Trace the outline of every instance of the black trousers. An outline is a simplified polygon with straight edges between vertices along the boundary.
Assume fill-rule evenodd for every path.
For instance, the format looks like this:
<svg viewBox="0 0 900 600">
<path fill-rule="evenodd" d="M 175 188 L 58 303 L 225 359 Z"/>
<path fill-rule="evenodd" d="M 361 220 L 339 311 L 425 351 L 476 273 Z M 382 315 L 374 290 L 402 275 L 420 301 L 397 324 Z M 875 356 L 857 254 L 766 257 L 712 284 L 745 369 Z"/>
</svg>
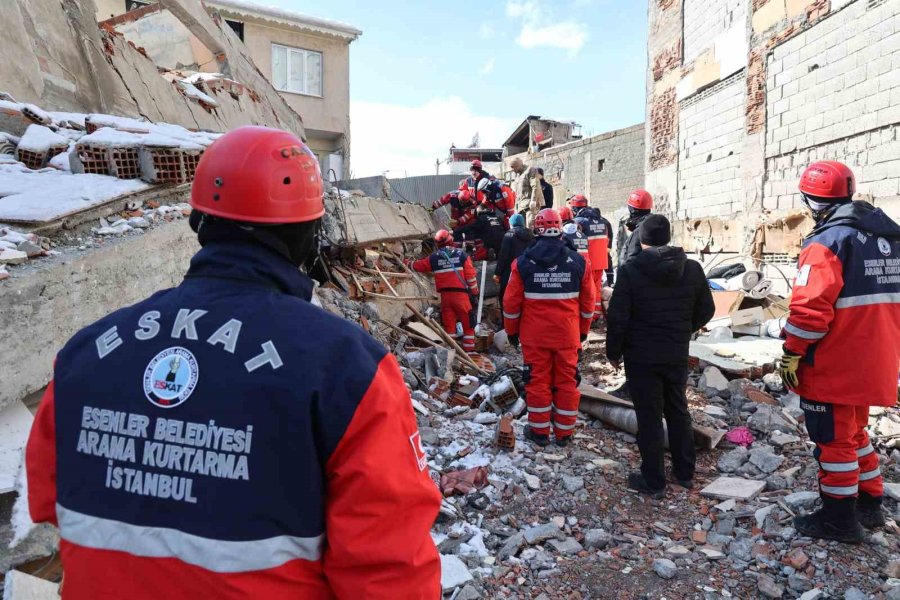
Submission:
<svg viewBox="0 0 900 600">
<path fill-rule="evenodd" d="M 693 438 L 691 417 L 687 407 L 686 388 L 688 373 L 688 365 L 654 365 L 626 362 L 626 377 L 637 418 L 638 426 L 637 440 L 642 460 L 641 471 L 648 486 L 656 490 L 665 487 L 663 415 L 665 416 L 674 475 L 676 479 L 684 480 L 693 479 L 696 459 Z"/>
</svg>

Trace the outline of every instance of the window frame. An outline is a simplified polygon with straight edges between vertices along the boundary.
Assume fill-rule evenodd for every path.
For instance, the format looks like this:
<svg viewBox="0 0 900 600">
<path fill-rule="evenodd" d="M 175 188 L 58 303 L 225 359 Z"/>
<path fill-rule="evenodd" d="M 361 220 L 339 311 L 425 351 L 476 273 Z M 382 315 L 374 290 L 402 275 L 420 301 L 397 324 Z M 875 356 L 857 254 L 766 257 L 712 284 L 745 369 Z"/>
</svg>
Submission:
<svg viewBox="0 0 900 600">
<path fill-rule="evenodd" d="M 277 91 L 287 93 L 312 97 L 317 98 L 324 98 L 324 53 L 320 51 L 290 46 L 283 44 L 272 42 L 270 53 L 272 72 L 272 83 Z M 308 78 L 307 76 L 308 60 L 310 54 L 319 56 L 319 76 L 320 88 L 319 93 L 308 92 L 306 88 Z M 291 66 L 291 57 L 292 53 L 302 53 L 302 73 L 301 80 L 303 84 L 303 90 L 289 89 Z M 275 48 L 280 48 L 285 50 L 285 78 L 284 76 L 285 88 L 279 87 L 275 84 L 276 79 L 275 72 Z"/>
</svg>

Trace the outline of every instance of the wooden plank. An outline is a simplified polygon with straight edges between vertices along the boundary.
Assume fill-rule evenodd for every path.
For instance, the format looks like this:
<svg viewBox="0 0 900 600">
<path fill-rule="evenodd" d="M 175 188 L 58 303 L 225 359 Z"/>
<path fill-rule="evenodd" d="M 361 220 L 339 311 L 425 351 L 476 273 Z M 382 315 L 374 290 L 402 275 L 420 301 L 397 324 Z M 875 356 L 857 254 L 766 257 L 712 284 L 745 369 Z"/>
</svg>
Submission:
<svg viewBox="0 0 900 600">
<path fill-rule="evenodd" d="M 410 322 L 405 325 L 405 327 L 415 333 L 421 336 L 429 339 L 433 342 L 438 343 L 442 343 L 442 338 L 436 335 L 431 328 L 424 324 L 419 322 Z"/>
<path fill-rule="evenodd" d="M 378 267 L 376 263 L 375 270 L 377 273 L 387 286 L 394 296 L 399 298 L 400 296 L 382 271 Z"/>
</svg>

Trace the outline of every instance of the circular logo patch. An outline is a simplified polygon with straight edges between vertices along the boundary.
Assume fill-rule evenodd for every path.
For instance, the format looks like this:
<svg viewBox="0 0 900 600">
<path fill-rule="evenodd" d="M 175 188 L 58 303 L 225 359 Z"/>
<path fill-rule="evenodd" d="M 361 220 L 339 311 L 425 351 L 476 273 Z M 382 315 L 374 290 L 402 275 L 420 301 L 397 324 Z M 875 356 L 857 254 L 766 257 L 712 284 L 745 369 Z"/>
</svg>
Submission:
<svg viewBox="0 0 900 600">
<path fill-rule="evenodd" d="M 877 244 L 880 252 L 885 256 L 890 256 L 892 252 L 891 244 L 884 238 L 879 237 L 877 240 Z"/>
<path fill-rule="evenodd" d="M 173 408 L 185 402 L 193 391 L 198 381 L 199 371 L 197 362 L 193 354 L 187 349 L 180 347 L 173 347 L 162 351 L 151 360 L 145 371 L 143 379 L 143 385 L 146 396 L 151 403 L 161 408 Z"/>
</svg>

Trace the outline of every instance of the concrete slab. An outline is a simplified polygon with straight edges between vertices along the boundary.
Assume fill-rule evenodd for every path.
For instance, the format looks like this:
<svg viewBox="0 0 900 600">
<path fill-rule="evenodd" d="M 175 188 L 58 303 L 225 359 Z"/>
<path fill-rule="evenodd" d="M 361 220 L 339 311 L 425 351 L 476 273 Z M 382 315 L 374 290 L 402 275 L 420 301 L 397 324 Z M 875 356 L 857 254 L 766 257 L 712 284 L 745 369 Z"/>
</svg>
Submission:
<svg viewBox="0 0 900 600">
<path fill-rule="evenodd" d="M 701 490 L 701 495 L 714 498 L 742 500 L 743 501 L 751 500 L 764 490 L 766 484 L 765 481 L 757 481 L 740 478 L 728 477 L 720 477 Z"/>
<path fill-rule="evenodd" d="M 24 447 L 34 418 L 31 413 L 22 402 L 14 402 L 0 412 L 0 494 L 4 494 L 15 490 L 17 474 L 22 460 Z"/>
<path fill-rule="evenodd" d="M 3 376 L 0 380 L 0 409 L 39 390 L 50 381 L 54 356 L 64 343 L 78 330 L 112 311 L 143 299 L 158 290 L 174 286 L 182 280 L 190 258 L 200 248 L 186 218 L 154 227 L 142 235 L 109 240 L 104 247 L 81 251 L 69 249 L 59 256 L 34 261 L 18 269 L 16 275 L 0 285 L 0 329 L 3 333 L 3 342 L 0 346 L 0 362 L 3 366 Z"/>
<path fill-rule="evenodd" d="M 782 355 L 782 349 L 783 341 L 774 338 L 748 337 L 722 341 L 712 341 L 707 337 L 702 337 L 690 343 L 690 356 L 715 366 L 723 371 L 735 374 L 744 372 L 753 367 L 761 367 L 776 362 Z"/>
<path fill-rule="evenodd" d="M 13 570 L 8 572 L 5 578 L 3 600 L 58 600 L 59 596 L 59 585 L 55 583 L 18 571 Z"/>
</svg>

